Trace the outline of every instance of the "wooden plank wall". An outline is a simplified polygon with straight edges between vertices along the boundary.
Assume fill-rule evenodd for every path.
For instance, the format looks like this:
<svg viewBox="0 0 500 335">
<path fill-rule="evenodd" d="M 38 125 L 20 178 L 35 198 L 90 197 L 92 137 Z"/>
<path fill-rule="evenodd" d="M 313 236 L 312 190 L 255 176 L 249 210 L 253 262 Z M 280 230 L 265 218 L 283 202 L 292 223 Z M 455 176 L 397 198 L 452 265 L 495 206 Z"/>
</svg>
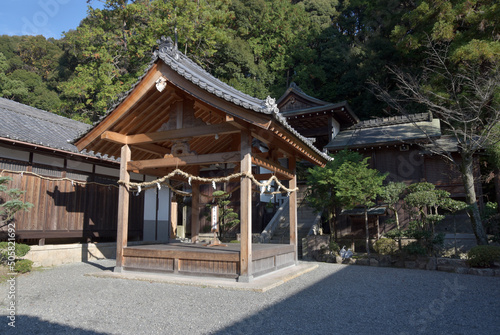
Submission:
<svg viewBox="0 0 500 335">
<path fill-rule="evenodd" d="M 89 183 L 85 185 L 73 184 L 69 181 L 57 181 L 45 179 L 26 173 L 10 173 L 4 171 L 2 175 L 11 177 L 13 179 L 9 184 L 9 188 L 17 188 L 25 192 L 23 200 L 34 204 L 33 208 L 27 212 L 21 212 L 16 215 L 16 236 L 20 239 L 65 238 L 74 238 L 91 239 L 104 238 L 108 240 L 116 239 L 118 197 L 118 189 L 110 185 L 98 185 Z M 136 240 L 142 238 L 143 222 L 144 192 L 140 196 L 131 196 L 129 232 L 130 240 Z M 0 239 L 7 236 L 1 232 L 6 231 L 7 227 L 0 227 Z"/>
</svg>

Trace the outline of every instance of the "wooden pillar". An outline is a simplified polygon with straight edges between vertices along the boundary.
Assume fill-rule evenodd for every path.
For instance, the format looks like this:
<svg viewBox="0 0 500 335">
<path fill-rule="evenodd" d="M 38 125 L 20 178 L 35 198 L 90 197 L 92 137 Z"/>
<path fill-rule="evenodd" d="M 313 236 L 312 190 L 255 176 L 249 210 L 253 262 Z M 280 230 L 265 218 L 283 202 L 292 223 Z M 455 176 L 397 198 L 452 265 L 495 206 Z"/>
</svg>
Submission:
<svg viewBox="0 0 500 335">
<path fill-rule="evenodd" d="M 241 212 L 240 223 L 241 247 L 240 254 L 240 275 L 237 281 L 244 282 L 249 282 L 253 280 L 252 267 L 252 195 L 252 181 L 248 178 L 241 178 L 240 199 L 240 208 Z M 241 133 L 241 172 L 251 173 L 251 136 L 249 132 L 243 131 Z"/>
<path fill-rule="evenodd" d="M 297 221 L 297 191 L 290 192 L 289 201 L 289 215 L 290 225 L 289 223 L 290 231 L 290 245 L 294 245 L 295 261 L 297 264 L 298 260 L 298 244 Z M 294 190 L 297 186 L 296 165 L 296 160 L 294 156 L 289 158 L 289 168 L 292 172 L 294 176 L 289 182 L 289 188 Z"/>
<path fill-rule="evenodd" d="M 170 209 L 170 220 L 171 226 L 170 224 L 171 233 L 170 235 L 171 239 L 175 239 L 177 235 L 178 215 L 178 203 L 174 201 L 173 200 L 175 196 L 173 192 L 169 192 L 171 193 L 170 200 L 171 198 Z"/>
<path fill-rule="evenodd" d="M 116 264 L 114 271 L 117 272 L 122 272 L 123 264 L 123 249 L 127 246 L 128 234 L 129 206 L 129 193 L 125 185 L 120 185 L 119 190 L 118 208 L 117 227 L 117 241 Z M 121 149 L 120 168 L 120 180 L 126 182 L 130 182 L 130 174 L 127 170 L 127 163 L 131 158 L 131 151 L 129 145 L 123 145 Z"/>
<path fill-rule="evenodd" d="M 196 181 L 192 181 L 191 185 L 192 189 L 192 198 L 191 221 L 191 238 L 192 242 L 199 242 L 200 218 L 200 183 Z M 199 168 L 196 173 L 199 174 Z"/>
</svg>

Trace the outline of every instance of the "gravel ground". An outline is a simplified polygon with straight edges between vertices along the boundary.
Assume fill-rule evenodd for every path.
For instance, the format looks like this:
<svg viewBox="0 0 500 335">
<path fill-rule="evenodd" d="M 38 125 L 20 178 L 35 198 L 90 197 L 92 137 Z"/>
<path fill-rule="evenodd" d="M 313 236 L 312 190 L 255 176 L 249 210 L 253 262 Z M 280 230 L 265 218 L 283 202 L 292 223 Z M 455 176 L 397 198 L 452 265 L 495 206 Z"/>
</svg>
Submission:
<svg viewBox="0 0 500 335">
<path fill-rule="evenodd" d="M 0 334 L 222 334 L 481 334 L 500 334 L 500 278 L 453 274 L 445 272 L 340 265 L 320 263 L 318 268 L 266 292 L 237 291 L 218 288 L 198 287 L 163 283 L 85 276 L 85 274 L 102 271 L 115 265 L 113 260 L 60 266 L 20 276 L 15 283 L 16 305 L 15 329 L 8 325 L 9 283 L 0 284 Z"/>
</svg>

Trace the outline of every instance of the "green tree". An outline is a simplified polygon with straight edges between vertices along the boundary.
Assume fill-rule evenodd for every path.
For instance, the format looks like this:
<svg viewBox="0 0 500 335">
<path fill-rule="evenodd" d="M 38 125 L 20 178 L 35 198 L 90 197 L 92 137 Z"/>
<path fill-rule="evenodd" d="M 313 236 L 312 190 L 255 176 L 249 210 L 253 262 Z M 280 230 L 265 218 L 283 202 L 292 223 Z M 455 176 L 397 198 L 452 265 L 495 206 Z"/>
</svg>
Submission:
<svg viewBox="0 0 500 335">
<path fill-rule="evenodd" d="M 278 96 L 285 91 L 290 75 L 289 70 L 292 63 L 291 55 L 297 50 L 301 50 L 307 38 L 309 26 L 306 13 L 301 7 L 294 5 L 288 0 L 233 0 L 230 8 L 234 13 L 234 20 L 228 25 L 230 37 L 229 42 L 221 46 L 221 50 L 214 59 L 215 67 L 213 72 L 215 76 L 226 82 L 230 85 L 250 95 L 260 98 L 264 98 L 269 95 Z"/>
<path fill-rule="evenodd" d="M 149 62 L 151 51 L 157 44 L 157 40 L 163 35 L 174 36 L 175 29 L 178 33 L 180 49 L 190 57 L 201 64 L 207 64 L 209 59 L 216 51 L 219 44 L 226 40 L 225 27 L 230 16 L 227 0 L 219 0 L 210 2 L 177 0 L 169 1 L 129 0 L 107 0 L 103 10 L 89 6 L 88 15 L 76 30 L 65 33 L 65 48 L 67 63 L 75 66 L 73 75 L 65 82 L 59 85 L 65 104 L 66 113 L 76 113 L 85 115 L 89 120 L 94 121 L 104 114 L 112 103 L 136 81 Z"/>
<path fill-rule="evenodd" d="M 370 77 L 374 77 L 383 82 L 390 82 L 391 78 L 384 67 L 388 64 L 402 64 L 406 58 L 396 49 L 395 45 L 390 39 L 392 29 L 406 12 L 412 8 L 411 3 L 391 0 L 348 0 L 329 1 L 317 0 L 308 0 L 298 2 L 309 13 L 310 25 L 310 35 L 306 37 L 306 47 L 294 50 L 293 56 L 294 60 L 291 79 L 299 85 L 305 92 L 323 100 L 332 102 L 347 100 L 353 109 L 360 118 L 366 118 L 384 114 L 384 104 L 377 100 L 368 89 L 366 82 Z"/>
<path fill-rule="evenodd" d="M 450 136 L 455 145 L 456 149 L 430 138 L 431 145 L 426 148 L 432 152 L 441 156 L 455 165 L 460 172 L 465 189 L 466 198 L 473 228 L 478 244 L 487 244 L 487 237 L 479 213 L 475 188 L 476 182 L 474 172 L 477 153 L 487 147 L 491 143 L 499 140 L 493 136 L 492 128 L 500 121 L 500 73 L 498 64 L 489 63 L 475 64 L 471 63 L 458 65 L 451 62 L 447 53 L 448 45 L 444 50 L 440 50 L 435 46 L 431 44 L 429 57 L 423 68 L 423 75 L 419 76 L 410 74 L 400 69 L 392 69 L 398 83 L 398 96 L 392 95 L 386 90 L 376 85 L 374 91 L 379 98 L 387 103 L 395 110 L 406 115 L 410 114 L 406 102 L 416 103 L 426 107 L 436 117 L 440 119 L 443 125 L 443 133 Z"/>
<path fill-rule="evenodd" d="M 445 199 L 449 198 L 449 192 L 442 190 L 436 190 L 434 184 L 426 182 L 420 182 L 408 186 L 408 194 L 403 198 L 407 207 L 411 212 L 413 218 L 417 220 L 419 229 L 434 232 L 435 224 L 445 218 L 444 215 L 438 214 L 438 210 L 444 203 Z"/>
<path fill-rule="evenodd" d="M 381 200 L 387 204 L 388 209 L 394 213 L 394 220 L 396 224 L 396 229 L 391 230 L 389 236 L 397 240 L 399 248 L 400 250 L 402 246 L 401 244 L 402 232 L 400 225 L 398 210 L 399 210 L 402 196 L 407 187 L 406 183 L 400 182 L 390 182 L 385 186 L 384 186 L 380 194 Z"/>
<path fill-rule="evenodd" d="M 10 99 L 38 108 L 57 113 L 61 112 L 60 111 L 61 102 L 58 96 L 57 83 L 61 80 L 60 73 L 63 72 L 59 63 L 62 53 L 59 41 L 52 39 L 46 39 L 42 36 L 0 36 L 0 53 L 4 53 L 5 59 L 0 61 L 3 64 L 0 71 L 2 79 L 0 82 L 0 94 Z"/>
<path fill-rule="evenodd" d="M 341 203 L 336 192 L 337 188 L 337 184 L 335 180 L 335 173 L 344 162 L 360 162 L 362 159 L 362 155 L 356 152 L 352 152 L 347 150 L 344 150 L 333 156 L 334 159 L 328 162 L 324 168 L 316 166 L 308 169 L 307 180 L 307 189 L 306 198 L 309 204 L 317 213 L 321 213 L 327 219 L 329 226 L 332 239 L 337 239 L 337 217 L 341 208 Z"/>
<path fill-rule="evenodd" d="M 410 213 L 411 220 L 409 230 L 405 233 L 408 237 L 417 239 L 415 246 L 418 244 L 428 252 L 432 252 L 435 246 L 443 243 L 444 234 L 435 234 L 435 226 L 446 217 L 438 211 L 441 209 L 453 212 L 465 208 L 465 204 L 459 201 L 454 200 L 450 198 L 450 193 L 446 191 L 436 189 L 435 185 L 427 182 L 421 182 L 407 186 L 408 193 L 404 198 L 405 204 L 407 209 Z"/>
<path fill-rule="evenodd" d="M 386 202 L 389 209 L 394 212 L 396 226 L 399 231 L 400 225 L 398 214 L 398 205 L 404 192 L 407 187 L 405 183 L 401 182 L 389 182 L 382 190 L 380 194 L 382 201 Z"/>
<path fill-rule="evenodd" d="M 219 236 L 222 238 L 226 237 L 227 233 L 238 224 L 241 222 L 238 218 L 238 214 L 229 206 L 231 202 L 229 199 L 230 195 L 224 191 L 217 190 L 213 192 L 213 196 L 215 199 L 215 203 L 218 207 L 218 214 Z M 206 218 L 210 221 L 211 217 L 211 213 L 210 210 Z M 212 206 L 212 204 L 207 204 L 206 207 L 210 209 Z"/>
<path fill-rule="evenodd" d="M 6 73 L 9 67 L 9 65 L 3 53 L 0 53 L 0 97 L 17 100 L 24 98 L 28 93 L 27 89 L 23 82 L 15 79 L 10 78 Z"/>
<path fill-rule="evenodd" d="M 480 217 L 475 188 L 474 166 L 476 152 L 499 140 L 492 137 L 492 129 L 500 120 L 500 42 L 497 37 L 500 12 L 497 2 L 492 0 L 476 1 L 465 1 L 428 0 L 417 2 L 415 9 L 404 15 L 400 23 L 393 28 L 392 37 L 401 53 L 409 55 L 414 54 L 420 55 L 413 63 L 419 66 L 419 71 L 405 69 L 401 67 L 389 67 L 397 86 L 396 94 L 390 94 L 385 83 L 375 83 L 373 92 L 381 100 L 387 103 L 395 112 L 409 115 L 408 103 L 420 105 L 438 117 L 443 125 L 443 133 L 451 136 L 457 145 L 457 150 L 452 150 L 434 141 L 431 150 L 453 163 L 459 169 L 464 184 L 469 215 L 478 244 L 487 244 L 487 237 Z"/>
<path fill-rule="evenodd" d="M 30 203 L 22 201 L 21 199 L 24 192 L 18 189 L 14 188 L 10 188 L 8 184 L 12 179 L 11 177 L 0 176 L 0 196 L 2 193 L 5 197 L 0 198 L 0 227 L 4 226 L 12 222 L 14 218 L 16 213 L 20 211 L 28 211 L 34 205 Z M 13 232 L 15 233 L 15 229 Z M 9 232 L 10 235 L 10 229 Z"/>
<path fill-rule="evenodd" d="M 368 219 L 368 208 L 374 205 L 377 197 L 382 191 L 382 185 L 384 180 L 388 174 L 381 174 L 378 170 L 369 168 L 368 163 L 368 157 L 359 162 L 354 162 L 348 161 L 342 164 L 334 174 L 333 179 L 336 184 L 336 195 L 340 201 L 346 208 L 351 209 L 357 206 L 364 207 L 364 212 L 366 235 L 366 249 L 369 256 L 370 252 L 369 240 L 370 242 Z"/>
</svg>

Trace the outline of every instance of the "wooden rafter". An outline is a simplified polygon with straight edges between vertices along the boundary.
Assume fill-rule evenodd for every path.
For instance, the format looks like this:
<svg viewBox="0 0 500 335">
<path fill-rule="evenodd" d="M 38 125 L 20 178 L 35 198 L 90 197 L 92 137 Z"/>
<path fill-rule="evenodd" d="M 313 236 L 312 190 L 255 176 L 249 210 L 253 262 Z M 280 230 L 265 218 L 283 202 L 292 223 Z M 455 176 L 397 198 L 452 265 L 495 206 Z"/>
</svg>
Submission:
<svg viewBox="0 0 500 335">
<path fill-rule="evenodd" d="M 277 177 L 283 177 L 286 179 L 292 179 L 294 175 L 292 171 L 282 166 L 278 163 L 267 159 L 255 156 L 252 156 L 252 164 L 254 164 L 267 169 L 273 172 L 279 176 Z"/>
<path fill-rule="evenodd" d="M 166 156 L 164 155 L 170 154 L 170 149 L 165 148 L 165 147 L 153 144 L 139 144 L 141 145 L 136 145 L 132 146 L 132 149 L 136 149 L 145 152 L 157 155 L 161 157 Z"/>
</svg>

